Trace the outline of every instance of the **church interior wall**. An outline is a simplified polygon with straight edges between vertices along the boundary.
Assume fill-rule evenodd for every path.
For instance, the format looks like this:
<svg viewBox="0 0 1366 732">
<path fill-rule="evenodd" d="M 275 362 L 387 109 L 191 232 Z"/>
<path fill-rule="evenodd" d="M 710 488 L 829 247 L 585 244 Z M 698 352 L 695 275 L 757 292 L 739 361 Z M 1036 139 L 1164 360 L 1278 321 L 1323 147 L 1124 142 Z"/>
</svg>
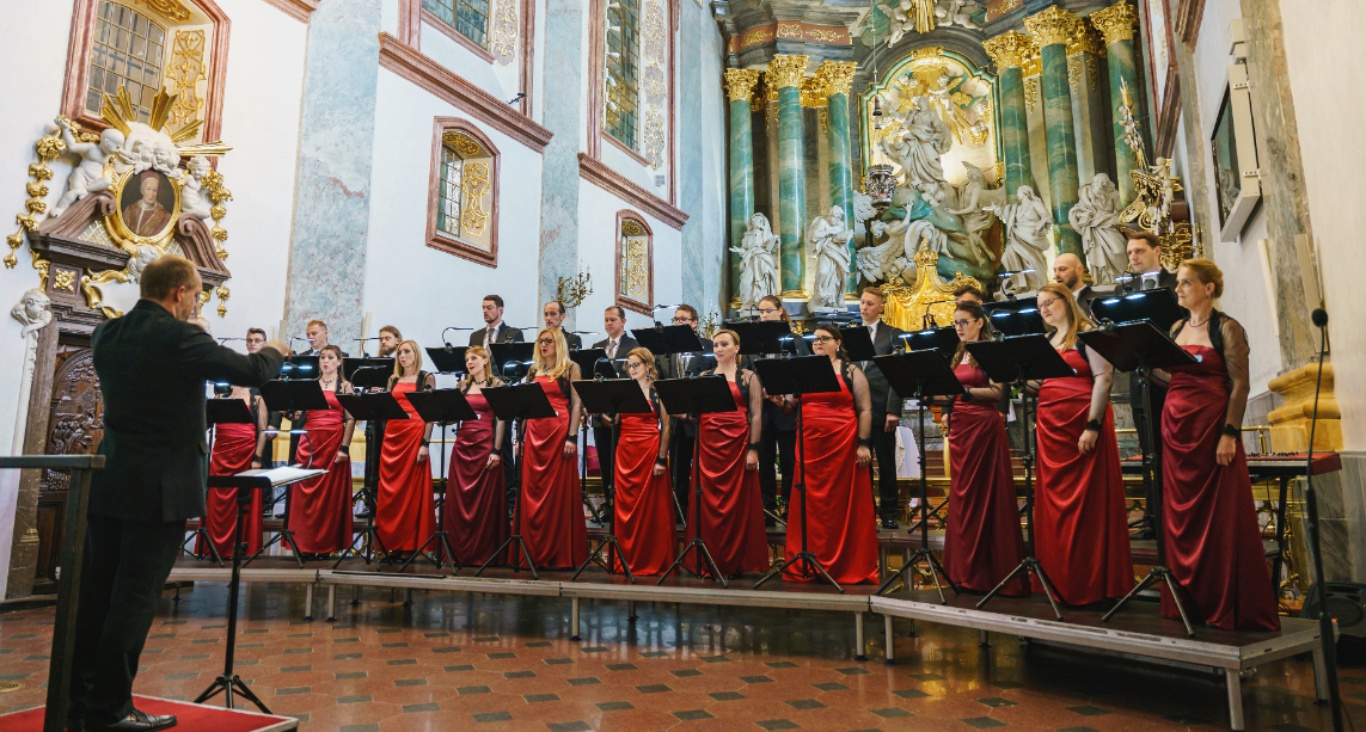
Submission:
<svg viewBox="0 0 1366 732">
<path fill-rule="evenodd" d="M 519 90 L 519 61 L 504 65 L 492 62 L 481 57 L 461 43 L 453 39 L 433 23 L 425 19 L 421 24 L 421 49 L 423 53 L 447 68 L 454 71 L 479 88 L 504 101 L 512 99 Z"/>
<path fill-rule="evenodd" d="M 579 231 L 578 270 L 591 273 L 593 292 L 575 311 L 576 329 L 596 333 L 584 339 L 599 340 L 603 339 L 601 314 L 606 307 L 615 304 L 617 225 L 617 213 L 624 210 L 632 211 L 647 224 L 652 234 L 653 251 L 652 268 L 654 300 L 662 304 L 675 304 L 682 301 L 681 232 L 646 212 L 637 209 L 613 194 L 585 181 L 579 191 Z M 647 327 L 652 324 L 650 316 L 627 310 L 627 329 Z M 662 311 L 659 315 L 667 321 L 672 311 Z"/>
<path fill-rule="evenodd" d="M 672 164 L 677 166 L 678 204 L 690 217 L 683 230 L 682 247 L 682 300 L 695 302 L 705 311 L 714 308 L 724 311 L 723 298 L 728 298 L 728 213 L 729 183 L 726 150 L 728 139 L 726 124 L 728 102 L 722 89 L 709 81 L 722 78 L 726 42 L 708 8 L 681 2 L 679 21 L 675 108 L 677 116 L 672 132 L 676 137 Z"/>
</svg>

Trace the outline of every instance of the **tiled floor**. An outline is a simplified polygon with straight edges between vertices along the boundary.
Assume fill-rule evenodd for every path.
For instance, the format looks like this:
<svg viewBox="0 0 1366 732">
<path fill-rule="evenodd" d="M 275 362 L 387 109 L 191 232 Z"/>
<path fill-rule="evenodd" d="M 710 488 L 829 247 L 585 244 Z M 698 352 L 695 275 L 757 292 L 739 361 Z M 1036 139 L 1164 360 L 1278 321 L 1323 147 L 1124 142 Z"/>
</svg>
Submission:
<svg viewBox="0 0 1366 732">
<path fill-rule="evenodd" d="M 274 585 L 248 585 L 238 647 L 237 671 L 274 712 L 298 716 L 308 729 L 355 732 L 397 730 L 774 730 L 969 729 L 1131 730 L 1226 727 L 1225 694 L 1220 676 L 1148 666 L 1022 644 L 1012 637 L 994 636 L 991 649 L 981 649 L 975 632 L 922 625 L 920 637 L 906 637 L 910 625 L 898 622 L 897 664 L 882 663 L 880 623 L 869 623 L 868 662 L 858 662 L 848 615 L 664 605 L 638 607 L 639 619 L 629 622 L 624 603 L 585 604 L 583 641 L 568 640 L 568 600 L 418 593 L 410 609 L 387 590 L 364 590 L 359 607 L 340 603 L 338 623 L 303 623 L 303 589 Z M 215 679 L 223 660 L 226 588 L 202 583 L 177 606 L 167 598 L 149 639 L 136 689 L 141 694 L 191 699 Z M 1328 712 L 1312 700 L 1312 667 L 1306 659 L 1269 664 L 1244 684 L 1249 729 L 1289 731 L 1328 728 Z M 0 682 L 19 681 L 21 689 L 0 695 L 0 712 L 42 704 L 53 610 L 39 609 L 0 615 Z M 1366 722 L 1366 671 L 1343 669 L 1343 694 L 1354 717 Z"/>
</svg>

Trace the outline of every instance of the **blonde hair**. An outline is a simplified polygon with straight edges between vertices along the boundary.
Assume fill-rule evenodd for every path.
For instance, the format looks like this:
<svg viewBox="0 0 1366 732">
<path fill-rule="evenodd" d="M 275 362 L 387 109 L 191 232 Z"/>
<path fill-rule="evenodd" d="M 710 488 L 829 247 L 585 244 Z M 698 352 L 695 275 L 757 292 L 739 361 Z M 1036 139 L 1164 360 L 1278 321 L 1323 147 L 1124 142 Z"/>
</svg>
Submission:
<svg viewBox="0 0 1366 732">
<path fill-rule="evenodd" d="M 1211 260 L 1203 258 L 1193 258 L 1181 262 L 1177 270 L 1183 267 L 1189 269 L 1192 275 L 1202 284 L 1214 284 L 1214 289 L 1212 297 L 1216 299 L 1222 296 L 1224 286 L 1222 270 Z"/>
<path fill-rule="evenodd" d="M 467 349 L 465 355 L 467 359 L 469 355 L 475 355 L 484 358 L 486 362 L 484 368 L 484 372 L 483 376 L 485 380 L 491 383 L 493 378 L 491 354 L 482 346 L 472 346 Z M 474 373 L 470 373 L 465 380 L 467 382 L 475 377 Z"/>
<path fill-rule="evenodd" d="M 410 346 L 414 354 L 414 376 L 421 371 L 423 363 L 421 350 L 417 343 L 412 339 L 402 341 L 394 350 L 395 355 L 394 366 L 393 380 L 397 381 L 404 376 L 403 368 L 397 356 L 404 346 Z"/>
<path fill-rule="evenodd" d="M 569 357 L 567 344 L 561 328 L 543 328 L 538 331 L 536 339 L 537 345 L 533 353 L 533 367 L 535 374 L 547 376 L 556 379 L 565 377 L 571 373 L 573 364 Z M 555 361 L 553 365 L 548 365 L 544 362 L 539 345 L 540 339 L 547 334 L 551 335 L 556 346 Z"/>
<path fill-rule="evenodd" d="M 712 339 L 714 342 L 716 338 L 722 335 L 727 335 L 732 339 L 736 347 L 740 346 L 741 342 L 739 334 L 732 330 L 724 328 L 722 328 L 715 331 L 712 335 Z"/>
<path fill-rule="evenodd" d="M 1070 350 L 1076 346 L 1078 332 L 1091 329 L 1092 323 L 1084 314 L 1071 291 L 1060 283 L 1050 283 L 1039 288 L 1038 294 L 1049 293 L 1062 300 L 1069 319 L 1069 323 L 1061 344 L 1062 350 Z M 1050 328 L 1045 324 L 1046 329 Z"/>
<path fill-rule="evenodd" d="M 640 360 L 644 365 L 649 375 L 652 380 L 658 378 L 658 374 L 655 357 L 653 353 L 644 347 L 638 347 L 633 349 L 627 354 L 627 358 L 634 356 Z"/>
</svg>

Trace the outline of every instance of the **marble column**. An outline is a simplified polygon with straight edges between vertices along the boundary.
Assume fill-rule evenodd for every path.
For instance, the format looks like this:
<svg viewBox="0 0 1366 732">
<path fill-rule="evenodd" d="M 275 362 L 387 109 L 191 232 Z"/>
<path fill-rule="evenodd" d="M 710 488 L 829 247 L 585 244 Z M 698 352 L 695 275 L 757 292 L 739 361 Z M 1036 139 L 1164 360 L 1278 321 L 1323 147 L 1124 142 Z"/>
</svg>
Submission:
<svg viewBox="0 0 1366 732">
<path fill-rule="evenodd" d="M 746 230 L 748 221 L 754 212 L 755 191 L 753 157 L 753 138 L 751 100 L 760 75 L 759 69 L 725 69 L 724 80 L 729 104 L 729 213 L 730 247 L 739 248 Z M 740 255 L 732 250 L 729 257 L 732 307 L 739 307 L 739 299 L 734 293 L 740 279 Z"/>
<path fill-rule="evenodd" d="M 1122 90 L 1126 88 L 1135 106 L 1135 118 L 1141 122 L 1145 117 L 1141 110 L 1145 99 L 1138 78 L 1135 57 L 1134 37 L 1138 18 L 1136 9 L 1126 1 L 1122 0 L 1117 4 L 1091 14 L 1090 19 L 1103 35 L 1106 49 L 1116 163 L 1116 175 L 1121 207 L 1128 205 L 1135 198 L 1135 184 L 1130 174 L 1135 166 L 1133 152 L 1125 141 L 1125 131 L 1121 122 Z"/>
<path fill-rule="evenodd" d="M 580 104 L 585 87 L 583 59 L 587 52 L 582 30 L 586 15 L 585 4 L 579 0 L 547 0 L 545 4 L 545 69 L 553 69 L 553 83 L 545 83 L 542 124 L 554 134 L 543 152 L 539 273 L 536 302 L 543 303 L 555 298 L 560 277 L 573 276 L 578 272 L 580 177 L 578 155 L 582 141 L 584 118 Z"/>
<path fill-rule="evenodd" d="M 1078 170 L 1076 139 L 1068 72 L 1066 45 L 1081 20 L 1075 14 L 1054 6 L 1025 19 L 1026 28 L 1039 44 L 1041 57 L 1041 86 L 1047 148 L 1051 199 L 1058 253 L 1070 252 L 1084 257 L 1080 238 L 1068 222 L 1068 213 L 1077 200 Z"/>
<path fill-rule="evenodd" d="M 852 164 L 850 132 L 850 94 L 857 63 L 853 62 L 825 61 L 816 72 L 825 87 L 827 98 L 827 141 L 829 153 L 829 177 L 830 203 L 832 207 L 839 207 L 844 211 L 846 226 L 854 227 Z M 854 239 L 849 241 L 850 265 L 845 290 L 847 300 L 852 293 L 856 300 L 859 277 L 856 261 Z"/>
<path fill-rule="evenodd" d="M 1005 163 L 1005 186 L 1008 195 L 1013 196 L 1021 185 L 1033 186 L 1025 92 L 1022 67 L 1026 58 L 1037 51 L 1032 38 L 1016 31 L 1009 31 L 984 42 L 983 47 L 997 65 L 999 90 L 998 104 L 999 114 L 999 131 Z"/>
<path fill-rule="evenodd" d="M 777 89 L 778 129 L 779 202 L 781 288 L 783 297 L 805 299 L 805 253 L 804 234 L 806 222 L 803 135 L 803 111 L 800 100 L 801 86 L 807 62 L 807 55 L 773 55 L 768 71 L 771 85 Z"/>
</svg>

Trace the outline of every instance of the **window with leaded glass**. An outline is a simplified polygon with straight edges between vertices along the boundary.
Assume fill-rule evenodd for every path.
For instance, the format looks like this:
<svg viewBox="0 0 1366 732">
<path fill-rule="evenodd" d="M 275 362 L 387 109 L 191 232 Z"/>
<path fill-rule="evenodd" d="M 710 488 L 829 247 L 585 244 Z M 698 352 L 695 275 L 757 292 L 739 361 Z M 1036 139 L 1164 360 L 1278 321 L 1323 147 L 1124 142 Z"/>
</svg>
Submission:
<svg viewBox="0 0 1366 732">
<path fill-rule="evenodd" d="M 125 87 L 137 112 L 137 120 L 145 122 L 149 121 L 152 99 L 161 87 L 166 40 L 166 29 L 148 16 L 134 9 L 104 0 L 97 12 L 91 52 L 90 72 L 84 103 L 85 110 L 94 115 L 99 115 L 105 93 L 113 97 L 120 86 Z"/>
<path fill-rule="evenodd" d="M 637 148 L 638 134 L 640 1 L 636 0 L 609 0 L 606 13 L 605 58 L 606 74 L 605 131 L 632 149 Z"/>
<path fill-rule="evenodd" d="M 441 154 L 439 198 L 437 217 L 437 226 L 440 231 L 458 238 L 461 234 L 461 210 L 464 161 L 452 142 L 443 142 Z"/>
<path fill-rule="evenodd" d="M 489 12 L 490 0 L 422 0 L 422 7 L 467 38 L 482 47 L 487 47 L 487 23 Z"/>
</svg>

